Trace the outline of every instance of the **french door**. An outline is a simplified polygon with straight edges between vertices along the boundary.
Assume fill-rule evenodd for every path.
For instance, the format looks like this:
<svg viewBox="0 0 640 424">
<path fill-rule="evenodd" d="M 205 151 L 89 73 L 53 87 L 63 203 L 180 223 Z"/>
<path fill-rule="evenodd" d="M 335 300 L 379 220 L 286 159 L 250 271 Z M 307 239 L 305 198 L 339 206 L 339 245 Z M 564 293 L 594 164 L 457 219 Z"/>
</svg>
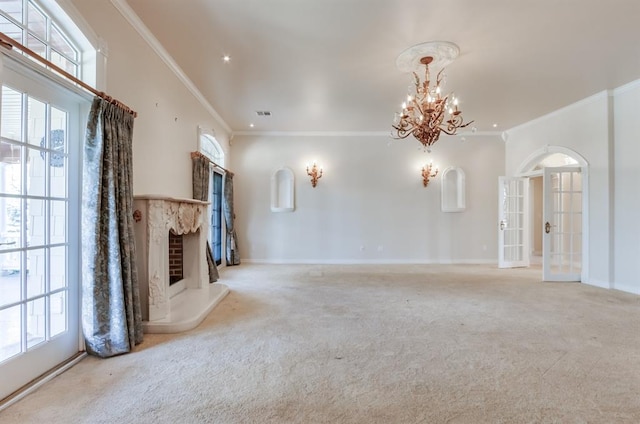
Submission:
<svg viewBox="0 0 640 424">
<path fill-rule="evenodd" d="M 528 198 L 525 191 L 528 186 L 528 179 L 517 177 L 504 177 L 499 177 L 499 219 L 498 226 L 499 268 L 525 267 L 529 266 L 527 219 L 528 205 Z"/>
<path fill-rule="evenodd" d="M 0 399 L 77 354 L 80 349 L 79 301 L 79 224 L 81 121 L 86 115 L 88 100 L 53 82 L 25 65 L 24 61 L 1 55 L 0 149 L 0 383 Z"/>
<path fill-rule="evenodd" d="M 223 176 L 219 173 L 214 171 L 210 173 L 211 177 L 209 198 L 211 202 L 210 233 L 209 238 L 213 253 L 214 260 L 217 266 L 220 266 L 222 262 L 222 238 L 223 234 L 222 219 L 222 207 L 223 185 Z"/>
<path fill-rule="evenodd" d="M 583 203 L 582 176 L 580 168 L 574 167 L 546 167 L 544 171 L 544 181 L 543 185 L 544 197 L 543 252 L 543 280 L 548 281 L 580 281 L 582 268 L 582 207 Z"/>
</svg>

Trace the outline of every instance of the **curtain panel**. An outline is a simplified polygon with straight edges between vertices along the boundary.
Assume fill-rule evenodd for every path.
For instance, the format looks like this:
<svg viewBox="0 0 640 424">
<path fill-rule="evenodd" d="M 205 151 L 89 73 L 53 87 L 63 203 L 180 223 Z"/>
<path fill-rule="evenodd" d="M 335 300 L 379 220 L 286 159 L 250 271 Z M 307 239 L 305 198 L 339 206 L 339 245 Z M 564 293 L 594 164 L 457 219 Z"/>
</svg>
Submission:
<svg viewBox="0 0 640 424">
<path fill-rule="evenodd" d="M 133 127 L 134 119 L 133 115 L 97 96 L 93 101 L 87 125 L 83 164 L 82 220 L 82 315 L 83 331 L 87 351 L 95 356 L 108 357 L 129 352 L 143 340 L 142 320 L 137 271 L 135 260 L 135 243 L 133 227 L 132 146 Z"/>
<path fill-rule="evenodd" d="M 235 216 L 234 212 L 233 191 L 233 174 L 229 172 L 226 172 L 224 178 L 223 201 L 223 211 L 225 219 L 226 229 L 226 261 L 227 265 L 240 265 L 240 257 L 237 242 L 237 236 L 234 224 Z"/>
<path fill-rule="evenodd" d="M 204 201 L 208 201 L 209 192 L 210 170 L 209 160 L 199 155 L 192 156 L 192 190 L 194 199 Z M 219 273 L 216 266 L 209 241 L 207 241 L 206 250 L 206 259 L 208 267 L 209 283 L 215 283 L 219 278 Z"/>
</svg>

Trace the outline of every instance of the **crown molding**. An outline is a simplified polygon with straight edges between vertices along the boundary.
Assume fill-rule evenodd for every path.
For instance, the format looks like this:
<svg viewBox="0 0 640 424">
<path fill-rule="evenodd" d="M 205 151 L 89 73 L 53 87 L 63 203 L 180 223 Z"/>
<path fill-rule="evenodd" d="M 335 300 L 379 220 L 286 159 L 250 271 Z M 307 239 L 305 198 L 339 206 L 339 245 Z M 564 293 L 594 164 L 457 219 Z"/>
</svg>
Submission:
<svg viewBox="0 0 640 424">
<path fill-rule="evenodd" d="M 640 79 L 639 79 L 616 88 L 612 90 L 612 92 L 614 96 L 620 94 L 640 88 Z"/>
<path fill-rule="evenodd" d="M 230 135 L 233 131 L 213 107 L 179 66 L 172 57 L 155 37 L 125 0 L 110 0 L 113 5 L 169 68 L 178 78 L 183 84 L 196 98 L 201 104 L 218 122 Z"/>
<path fill-rule="evenodd" d="M 389 132 L 381 131 L 239 131 L 232 133 L 236 136 L 250 136 L 273 137 L 288 137 L 292 136 L 299 137 L 380 137 L 393 138 Z M 445 137 L 454 137 L 459 136 L 466 137 L 489 136 L 500 136 L 503 132 L 495 131 L 477 131 L 475 132 L 464 132 L 456 134 L 455 136 L 443 135 Z"/>
</svg>

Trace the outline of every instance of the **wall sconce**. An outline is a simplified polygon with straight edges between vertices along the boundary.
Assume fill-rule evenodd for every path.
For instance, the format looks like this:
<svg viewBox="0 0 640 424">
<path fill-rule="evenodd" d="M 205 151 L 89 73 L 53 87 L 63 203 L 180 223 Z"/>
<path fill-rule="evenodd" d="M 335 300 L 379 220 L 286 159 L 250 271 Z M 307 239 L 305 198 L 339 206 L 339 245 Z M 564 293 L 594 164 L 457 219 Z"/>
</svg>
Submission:
<svg viewBox="0 0 640 424">
<path fill-rule="evenodd" d="M 435 178 L 438 174 L 438 170 L 437 166 L 434 171 L 433 168 L 433 164 L 431 161 L 428 165 L 424 165 L 422 168 L 421 174 L 423 179 L 423 187 L 427 187 L 431 178 Z M 433 174 L 432 172 L 433 169 Z"/>
<path fill-rule="evenodd" d="M 310 170 L 309 165 L 309 164 L 306 165 L 306 169 L 307 175 L 311 176 L 311 181 L 312 187 L 316 187 L 318 180 L 322 177 L 323 173 L 323 172 L 322 168 L 317 166 L 316 162 L 314 161 L 312 166 Z"/>
</svg>

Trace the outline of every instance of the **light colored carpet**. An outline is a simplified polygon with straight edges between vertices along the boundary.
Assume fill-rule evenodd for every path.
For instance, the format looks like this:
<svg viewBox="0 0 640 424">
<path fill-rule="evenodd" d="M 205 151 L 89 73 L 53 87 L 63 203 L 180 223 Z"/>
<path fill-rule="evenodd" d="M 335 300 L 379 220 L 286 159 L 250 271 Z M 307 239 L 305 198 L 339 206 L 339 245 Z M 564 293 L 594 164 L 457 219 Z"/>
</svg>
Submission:
<svg viewBox="0 0 640 424">
<path fill-rule="evenodd" d="M 1 423 L 627 423 L 640 423 L 640 297 L 574 283 L 541 283 L 539 269 L 499 270 L 489 266 L 324 266 L 244 265 L 224 270 L 222 278 L 232 291 L 198 328 L 179 335 L 148 335 L 136 352 L 107 360 L 87 359 L 0 414 Z"/>
</svg>

